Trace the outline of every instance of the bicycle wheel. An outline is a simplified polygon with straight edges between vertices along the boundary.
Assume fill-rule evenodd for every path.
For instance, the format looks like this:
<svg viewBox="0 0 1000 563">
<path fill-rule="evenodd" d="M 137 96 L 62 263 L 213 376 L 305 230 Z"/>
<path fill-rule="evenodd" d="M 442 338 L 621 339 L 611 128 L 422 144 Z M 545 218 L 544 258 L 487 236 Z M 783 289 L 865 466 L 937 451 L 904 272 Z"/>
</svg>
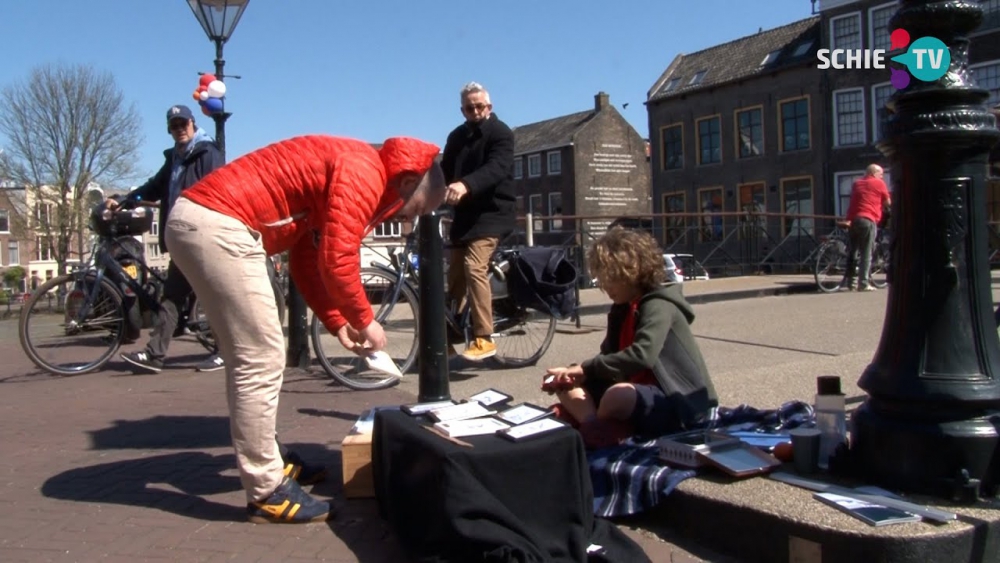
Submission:
<svg viewBox="0 0 1000 563">
<path fill-rule="evenodd" d="M 557 320 L 553 317 L 517 304 L 511 296 L 493 300 L 494 331 L 492 338 L 497 347 L 496 362 L 505 367 L 516 368 L 535 364 L 544 354 L 550 345 L 555 333 Z"/>
<path fill-rule="evenodd" d="M 204 310 L 201 306 L 197 296 L 194 296 L 192 305 L 190 309 L 190 316 L 187 322 L 187 327 L 199 343 L 207 350 L 212 353 L 216 352 L 217 348 L 214 335 L 210 329 Z"/>
<path fill-rule="evenodd" d="M 399 278 L 395 275 L 378 269 L 364 268 L 361 275 L 366 295 L 373 309 L 375 318 L 382 326 L 387 338 L 387 346 L 385 350 L 404 374 L 415 364 L 417 349 L 417 335 L 419 310 L 417 296 L 411 287 L 405 283 L 401 288 L 398 299 L 394 301 L 392 297 L 394 284 L 399 283 Z M 369 369 L 364 359 L 345 349 L 336 337 L 328 331 L 315 316 L 311 328 L 313 346 L 318 362 L 331 377 L 348 388 L 358 390 L 370 390 L 387 388 L 398 383 L 400 378 Z"/>
<path fill-rule="evenodd" d="M 879 289 L 885 288 L 888 284 L 889 251 L 887 243 L 876 243 L 873 253 L 869 276 L 871 285 Z"/>
<path fill-rule="evenodd" d="M 51 279 L 37 289 L 22 308 L 19 323 L 19 335 L 21 346 L 31 361 L 44 370 L 61 375 L 74 375 L 94 371 L 103 366 L 119 349 L 126 329 L 126 318 L 121 294 L 109 280 L 103 279 L 96 289 L 94 276 L 68 274 Z M 87 309 L 87 314 L 81 318 L 80 313 Z"/>
<path fill-rule="evenodd" d="M 817 285 L 820 291 L 828 293 L 835 292 L 843 280 L 846 268 L 847 256 L 846 245 L 840 241 L 828 241 L 823 244 L 818 252 L 814 272 Z"/>
</svg>

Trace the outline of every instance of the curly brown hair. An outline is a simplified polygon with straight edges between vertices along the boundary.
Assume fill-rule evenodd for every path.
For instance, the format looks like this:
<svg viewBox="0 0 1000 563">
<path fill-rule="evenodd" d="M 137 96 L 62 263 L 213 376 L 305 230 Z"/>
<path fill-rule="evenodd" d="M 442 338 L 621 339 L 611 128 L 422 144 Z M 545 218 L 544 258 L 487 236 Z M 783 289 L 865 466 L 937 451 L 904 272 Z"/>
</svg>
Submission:
<svg viewBox="0 0 1000 563">
<path fill-rule="evenodd" d="M 645 292 L 651 291 L 666 281 L 666 277 L 662 252 L 656 240 L 646 232 L 614 227 L 594 243 L 587 252 L 587 259 L 590 270 L 602 285 L 608 282 L 613 282 L 633 284 Z"/>
</svg>

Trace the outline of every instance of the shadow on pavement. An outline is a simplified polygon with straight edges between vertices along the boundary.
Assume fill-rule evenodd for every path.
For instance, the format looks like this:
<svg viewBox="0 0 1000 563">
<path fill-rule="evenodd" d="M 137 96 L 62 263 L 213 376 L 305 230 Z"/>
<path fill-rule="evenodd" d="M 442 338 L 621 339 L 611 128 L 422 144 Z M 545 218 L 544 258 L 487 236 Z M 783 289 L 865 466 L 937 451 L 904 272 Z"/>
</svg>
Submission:
<svg viewBox="0 0 1000 563">
<path fill-rule="evenodd" d="M 228 417 L 188 416 L 157 416 L 141 420 L 115 420 L 111 427 L 90 431 L 91 449 L 99 450 L 108 449 L 200 449 L 231 446 L 232 442 L 230 434 Z"/>
<path fill-rule="evenodd" d="M 359 415 L 354 413 L 334 410 L 324 410 L 304 407 L 297 410 L 299 413 L 310 416 L 327 417 L 350 421 L 354 421 L 357 420 Z"/>
<path fill-rule="evenodd" d="M 222 476 L 222 472 L 235 468 L 234 455 L 213 455 L 201 452 L 182 452 L 171 454 L 120 461 L 73 469 L 49 478 L 42 486 L 41 491 L 45 497 L 81 502 L 110 503 L 146 507 L 204 520 L 217 521 L 245 521 L 245 508 L 206 500 L 204 496 L 241 490 L 239 477 Z"/>
</svg>

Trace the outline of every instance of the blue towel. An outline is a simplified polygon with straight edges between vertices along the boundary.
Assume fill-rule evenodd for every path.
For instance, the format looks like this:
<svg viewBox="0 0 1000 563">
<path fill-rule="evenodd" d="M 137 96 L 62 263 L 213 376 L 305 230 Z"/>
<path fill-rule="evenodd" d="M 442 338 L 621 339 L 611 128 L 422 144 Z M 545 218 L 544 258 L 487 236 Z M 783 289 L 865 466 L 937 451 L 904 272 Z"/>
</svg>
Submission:
<svg viewBox="0 0 1000 563">
<path fill-rule="evenodd" d="M 620 446 L 592 451 L 587 455 L 594 494 L 594 515 L 606 518 L 635 514 L 654 507 L 684 480 L 697 475 L 697 470 L 671 468 L 663 465 L 658 458 L 659 448 L 654 440 L 642 443 L 629 442 Z M 783 433 L 792 428 L 815 425 L 815 416 L 811 405 L 800 401 L 791 401 L 774 410 L 762 410 L 746 405 L 740 405 L 734 408 L 720 407 L 710 427 L 723 431 L 751 431 L 769 433 Z"/>
</svg>

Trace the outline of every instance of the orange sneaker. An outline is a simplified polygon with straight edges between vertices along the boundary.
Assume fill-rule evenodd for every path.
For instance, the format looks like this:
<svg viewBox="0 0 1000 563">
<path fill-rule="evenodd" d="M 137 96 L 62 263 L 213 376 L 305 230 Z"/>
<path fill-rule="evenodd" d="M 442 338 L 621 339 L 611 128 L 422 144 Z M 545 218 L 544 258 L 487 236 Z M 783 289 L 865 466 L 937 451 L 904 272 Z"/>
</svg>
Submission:
<svg viewBox="0 0 1000 563">
<path fill-rule="evenodd" d="M 472 361 L 481 361 L 496 355 L 496 345 L 490 339 L 486 338 L 476 337 L 474 341 L 469 345 L 461 355 L 466 359 Z"/>
</svg>

